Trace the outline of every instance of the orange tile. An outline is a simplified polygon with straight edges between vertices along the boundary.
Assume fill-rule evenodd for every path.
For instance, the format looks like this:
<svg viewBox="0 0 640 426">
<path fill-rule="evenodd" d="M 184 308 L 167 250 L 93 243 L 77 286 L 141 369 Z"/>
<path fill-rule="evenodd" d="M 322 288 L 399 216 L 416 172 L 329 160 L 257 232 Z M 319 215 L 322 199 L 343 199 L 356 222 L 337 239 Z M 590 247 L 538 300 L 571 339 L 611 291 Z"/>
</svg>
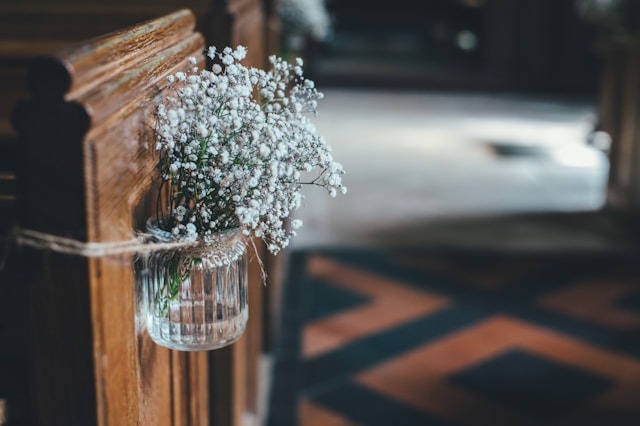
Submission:
<svg viewBox="0 0 640 426">
<path fill-rule="evenodd" d="M 358 426 L 354 423 L 334 412 L 319 406 L 305 399 L 299 402 L 299 426 Z"/>
<path fill-rule="evenodd" d="M 546 296 L 540 300 L 539 304 L 545 308 L 587 321 L 623 331 L 640 331 L 640 314 L 615 306 L 615 302 L 624 296 L 640 290 L 640 283 L 629 274 L 605 279 L 588 281 L 572 287 L 564 289 Z"/>
<path fill-rule="evenodd" d="M 640 402 L 637 395 L 640 388 L 640 362 L 632 358 L 595 347 L 552 331 L 505 316 L 496 316 L 473 327 L 448 336 L 434 343 L 427 344 L 401 357 L 391 360 L 357 376 L 356 380 L 378 392 L 458 424 L 471 426 L 503 424 L 516 425 L 538 425 L 535 421 L 525 418 L 518 413 L 496 404 L 480 395 L 466 391 L 446 382 L 446 377 L 512 349 L 520 349 L 615 380 L 617 384 L 591 404 L 589 410 L 598 410 L 602 412 L 614 406 L 626 413 L 634 413 L 635 418 L 640 417 Z M 579 411 L 573 414 L 575 422 L 562 424 L 585 424 L 588 414 Z"/>
<path fill-rule="evenodd" d="M 383 298 L 394 292 L 405 295 L 424 294 L 431 294 L 431 293 L 416 290 L 404 283 L 394 280 L 351 266 L 343 264 L 331 259 L 319 256 L 315 256 L 309 260 L 308 266 L 310 275 L 314 277 L 325 279 L 333 283 L 349 290 L 373 297 Z"/>
</svg>

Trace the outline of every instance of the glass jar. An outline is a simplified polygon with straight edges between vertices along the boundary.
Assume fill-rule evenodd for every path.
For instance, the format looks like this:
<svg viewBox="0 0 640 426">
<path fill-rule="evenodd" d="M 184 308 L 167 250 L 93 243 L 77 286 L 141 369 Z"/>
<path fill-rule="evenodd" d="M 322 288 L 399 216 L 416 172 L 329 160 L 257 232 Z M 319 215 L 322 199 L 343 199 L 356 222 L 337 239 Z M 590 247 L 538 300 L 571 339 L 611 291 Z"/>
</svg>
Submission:
<svg viewBox="0 0 640 426">
<path fill-rule="evenodd" d="M 202 242 L 191 246 L 151 252 L 143 257 L 138 275 L 142 285 L 144 310 L 148 332 L 152 340 L 158 344 L 172 349 L 190 351 L 212 350 L 226 346 L 239 339 L 245 330 L 248 319 L 248 280 L 246 246 L 244 238 L 239 229 L 232 229 L 219 233 L 212 243 L 206 245 Z M 151 218 L 147 223 L 147 230 L 157 242 L 172 242 L 171 234 L 157 227 Z"/>
</svg>

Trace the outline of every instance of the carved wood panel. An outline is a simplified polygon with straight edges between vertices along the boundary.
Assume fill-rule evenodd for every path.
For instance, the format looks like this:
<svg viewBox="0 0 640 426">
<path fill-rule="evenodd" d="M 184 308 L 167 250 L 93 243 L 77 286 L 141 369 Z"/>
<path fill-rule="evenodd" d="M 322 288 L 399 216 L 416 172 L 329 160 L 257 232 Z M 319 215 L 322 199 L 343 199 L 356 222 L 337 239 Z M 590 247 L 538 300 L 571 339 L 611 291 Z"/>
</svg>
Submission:
<svg viewBox="0 0 640 426">
<path fill-rule="evenodd" d="M 152 149 L 154 109 L 163 93 L 167 75 L 185 67 L 189 56 L 202 58 L 204 43 L 201 36 L 193 31 L 195 20 L 192 13 L 186 10 L 57 53 L 35 64 L 30 75 L 33 100 L 17 107 L 14 122 L 21 138 L 18 173 L 21 224 L 25 227 L 93 242 L 117 241 L 130 238 L 154 195 L 150 190 L 155 177 L 155 156 Z M 38 413 L 36 424 L 69 425 L 208 425 L 207 355 L 175 353 L 153 344 L 146 334 L 137 311 L 132 255 L 120 255 L 90 259 L 45 253 L 32 255 L 29 260 L 35 271 L 32 300 L 34 391 L 33 410 Z"/>
</svg>

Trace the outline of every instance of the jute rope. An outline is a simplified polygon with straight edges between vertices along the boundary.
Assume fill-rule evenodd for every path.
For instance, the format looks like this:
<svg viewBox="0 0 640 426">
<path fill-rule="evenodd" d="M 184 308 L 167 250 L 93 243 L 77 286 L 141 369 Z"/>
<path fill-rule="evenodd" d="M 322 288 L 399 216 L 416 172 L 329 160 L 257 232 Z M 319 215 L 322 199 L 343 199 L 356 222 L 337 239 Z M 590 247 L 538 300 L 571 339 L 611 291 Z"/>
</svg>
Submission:
<svg viewBox="0 0 640 426">
<path fill-rule="evenodd" d="M 138 233 L 131 240 L 108 242 L 84 242 L 68 238 L 33 230 L 16 228 L 14 232 L 14 241 L 20 246 L 26 246 L 32 248 L 85 257 L 103 257 L 111 255 L 141 253 L 145 253 L 155 251 L 160 251 L 197 245 L 197 242 L 154 242 L 148 234 Z"/>
<path fill-rule="evenodd" d="M 4 270 L 13 245 L 47 251 L 90 258 L 96 258 L 124 254 L 140 254 L 195 246 L 199 242 L 181 242 L 177 241 L 165 242 L 158 242 L 153 240 L 151 235 L 139 232 L 129 240 L 108 242 L 86 242 L 34 230 L 14 227 L 8 236 L 0 240 L 2 244 L 0 254 L 0 271 Z"/>
<path fill-rule="evenodd" d="M 15 227 L 7 240 L 4 253 L 0 253 L 0 271 L 4 270 L 5 264 L 9 254 L 12 243 L 25 247 L 90 258 L 96 258 L 122 254 L 140 254 L 196 246 L 200 242 L 182 242 L 178 241 L 166 242 L 160 242 L 154 241 L 151 235 L 139 232 L 129 240 L 108 242 L 84 242 L 60 236 L 23 228 Z M 254 239 L 249 239 L 254 251 L 255 257 L 259 264 L 263 281 L 266 285 L 267 278 L 263 262 L 259 255 Z"/>
</svg>

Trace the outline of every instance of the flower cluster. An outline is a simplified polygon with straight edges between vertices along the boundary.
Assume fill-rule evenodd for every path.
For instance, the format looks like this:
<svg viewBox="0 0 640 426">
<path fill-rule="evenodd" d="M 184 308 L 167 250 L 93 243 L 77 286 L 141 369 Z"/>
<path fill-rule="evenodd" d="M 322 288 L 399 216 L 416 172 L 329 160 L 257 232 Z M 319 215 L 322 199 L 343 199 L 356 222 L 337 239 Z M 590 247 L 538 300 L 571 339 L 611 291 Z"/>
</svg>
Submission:
<svg viewBox="0 0 640 426">
<path fill-rule="evenodd" d="M 283 25 L 286 32 L 304 36 L 309 36 L 314 39 L 320 41 L 326 39 L 330 32 L 330 17 L 325 5 L 324 0 L 283 0 L 281 4 Z"/>
<path fill-rule="evenodd" d="M 326 189 L 331 196 L 347 192 L 341 181 L 343 167 L 333 159 L 330 148 L 318 134 L 307 114 L 316 112 L 317 101 L 323 97 L 312 81 L 304 78 L 301 60 L 292 65 L 274 56 L 269 58 L 271 67 L 268 71 L 243 66 L 240 62 L 246 55 L 246 48 L 240 46 L 233 50 L 228 47 L 218 53 L 214 47 L 208 49 L 208 56 L 216 62 L 210 70 L 197 68 L 195 58 L 191 58 L 192 68 L 187 72 L 179 72 L 169 77 L 169 83 L 175 90 L 175 95 L 167 98 L 157 109 L 157 150 L 161 152 L 160 173 L 169 193 L 169 213 L 161 215 L 161 225 L 181 241 L 212 240 L 217 232 L 238 226 L 246 234 L 262 238 L 273 254 L 286 246 L 302 221 L 293 220 L 288 230 L 284 220 L 303 203 L 302 185 L 315 185 Z"/>
</svg>

